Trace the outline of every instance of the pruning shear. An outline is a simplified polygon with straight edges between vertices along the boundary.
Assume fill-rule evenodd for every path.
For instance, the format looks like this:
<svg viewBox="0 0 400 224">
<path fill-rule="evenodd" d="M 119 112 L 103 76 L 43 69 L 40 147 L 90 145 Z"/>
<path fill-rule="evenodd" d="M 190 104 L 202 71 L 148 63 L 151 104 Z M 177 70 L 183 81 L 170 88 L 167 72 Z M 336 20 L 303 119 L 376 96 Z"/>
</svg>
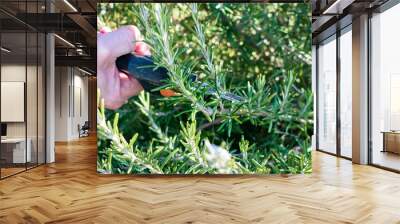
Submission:
<svg viewBox="0 0 400 224">
<path fill-rule="evenodd" d="M 117 68 L 122 72 L 128 75 L 133 77 L 138 80 L 144 89 L 145 90 L 150 92 L 152 90 L 160 87 L 166 84 L 166 80 L 169 78 L 168 71 L 165 67 L 156 66 L 151 56 L 139 56 L 132 53 L 118 57 L 116 61 Z M 206 88 L 206 94 L 211 95 L 217 95 L 223 99 L 228 100 L 234 102 L 243 102 L 244 98 L 238 95 L 228 92 L 219 92 L 213 88 L 210 87 L 210 84 L 203 82 L 197 82 L 197 75 L 190 75 L 190 81 L 197 83 L 199 87 Z M 177 93 L 170 89 L 160 89 L 159 94 L 165 97 L 169 97 L 177 95 Z"/>
</svg>

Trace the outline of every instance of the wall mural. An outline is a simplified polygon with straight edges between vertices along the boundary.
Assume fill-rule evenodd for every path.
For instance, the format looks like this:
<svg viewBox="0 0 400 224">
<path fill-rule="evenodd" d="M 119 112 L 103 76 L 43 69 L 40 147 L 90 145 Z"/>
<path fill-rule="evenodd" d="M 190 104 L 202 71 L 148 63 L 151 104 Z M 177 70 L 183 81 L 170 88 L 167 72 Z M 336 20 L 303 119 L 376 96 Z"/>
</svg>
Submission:
<svg viewBox="0 0 400 224">
<path fill-rule="evenodd" d="M 98 150 L 97 171 L 103 174 L 296 174 L 311 172 L 311 139 L 313 127 L 313 95 L 311 89 L 311 11 L 309 3 L 205 3 L 201 4 L 101 3 L 98 7 L 98 56 L 97 60 L 98 86 Z"/>
</svg>

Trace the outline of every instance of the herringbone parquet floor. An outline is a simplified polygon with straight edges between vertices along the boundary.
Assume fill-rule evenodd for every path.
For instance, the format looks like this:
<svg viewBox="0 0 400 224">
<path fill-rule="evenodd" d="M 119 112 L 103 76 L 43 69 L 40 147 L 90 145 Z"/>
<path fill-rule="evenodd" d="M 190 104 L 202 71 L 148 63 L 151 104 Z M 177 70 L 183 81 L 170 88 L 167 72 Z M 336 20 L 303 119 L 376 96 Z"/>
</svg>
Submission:
<svg viewBox="0 0 400 224">
<path fill-rule="evenodd" d="M 400 223 L 400 175 L 372 167 L 353 165 L 348 161 L 317 152 L 314 155 L 314 171 L 313 175 L 282 176 L 190 177 L 153 177 L 101 176 L 96 173 L 96 142 L 94 136 L 80 141 L 57 145 L 57 163 L 40 167 L 7 179 L 0 181 L 0 223 L 143 223 L 308 223 L 369 223 L 373 224 Z"/>
</svg>

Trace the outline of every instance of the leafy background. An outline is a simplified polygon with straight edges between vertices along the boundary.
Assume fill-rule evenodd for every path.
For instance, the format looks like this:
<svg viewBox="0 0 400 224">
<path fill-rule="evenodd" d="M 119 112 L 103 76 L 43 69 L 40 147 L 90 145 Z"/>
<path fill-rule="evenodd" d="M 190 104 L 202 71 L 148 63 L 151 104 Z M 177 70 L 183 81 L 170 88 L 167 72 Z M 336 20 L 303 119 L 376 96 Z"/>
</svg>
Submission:
<svg viewBox="0 0 400 224">
<path fill-rule="evenodd" d="M 305 3 L 283 3 L 255 4 L 213 3 L 193 5 L 185 4 L 139 4 L 103 3 L 98 5 L 98 15 L 99 27 L 106 26 L 115 29 L 123 25 L 134 24 L 143 32 L 145 39 L 153 47 L 152 51 L 156 64 L 169 68 L 171 81 L 165 86 L 182 92 L 181 96 L 166 98 L 161 98 L 154 94 L 144 94 L 130 99 L 128 103 L 116 111 L 104 110 L 99 99 L 98 122 L 98 171 L 102 173 L 153 173 L 176 174 L 253 173 L 261 174 L 286 173 L 311 173 L 311 160 L 310 137 L 312 133 L 313 104 L 311 89 L 311 14 L 310 5 Z M 185 89 L 192 90 L 193 86 L 184 78 L 194 72 L 201 81 L 209 83 L 218 90 L 232 92 L 243 97 L 246 103 L 241 104 L 224 100 L 217 96 L 208 96 L 201 90 L 185 94 Z M 160 23 L 167 25 L 168 41 L 167 46 L 156 38 L 160 33 Z M 177 53 L 173 64 L 167 64 L 165 48 Z M 148 19 L 143 18 L 144 9 L 149 15 Z M 214 112 L 207 117 L 208 108 Z M 200 109 L 206 107 L 206 113 Z M 161 20 L 156 20 L 159 14 Z"/>
</svg>

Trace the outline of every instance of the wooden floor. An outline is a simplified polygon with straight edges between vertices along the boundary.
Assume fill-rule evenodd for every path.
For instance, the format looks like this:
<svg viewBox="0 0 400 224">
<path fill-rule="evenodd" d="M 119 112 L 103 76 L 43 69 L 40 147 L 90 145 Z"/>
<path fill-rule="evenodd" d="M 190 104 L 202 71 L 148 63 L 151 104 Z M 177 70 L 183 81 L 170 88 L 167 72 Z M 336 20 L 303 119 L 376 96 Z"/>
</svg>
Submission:
<svg viewBox="0 0 400 224">
<path fill-rule="evenodd" d="M 28 162 L 27 167 L 26 169 L 25 166 L 26 165 L 20 165 L 17 167 L 2 167 L 1 170 L 1 178 L 4 178 L 9 176 L 14 175 L 18 173 L 23 172 L 27 169 L 31 169 L 36 167 L 38 165 L 36 164 L 29 164 Z"/>
<path fill-rule="evenodd" d="M 68 144 L 58 144 L 56 152 L 57 163 L 40 167 L 0 181 L 0 223 L 134 223 L 344 223 L 400 223 L 400 175 L 372 167 L 353 165 L 348 161 L 321 153 L 314 153 L 314 173 L 310 175 L 300 175 L 287 177 L 271 176 L 201 177 L 143 177 L 121 176 L 101 176 L 96 173 L 96 139 L 93 137 Z"/>
<path fill-rule="evenodd" d="M 16 168 L 10 167 L 4 168 L 5 167 L 1 168 L 1 176 L 2 178 L 5 177 L 21 172 L 25 171 L 26 170 L 24 166 L 24 168 Z"/>
</svg>

